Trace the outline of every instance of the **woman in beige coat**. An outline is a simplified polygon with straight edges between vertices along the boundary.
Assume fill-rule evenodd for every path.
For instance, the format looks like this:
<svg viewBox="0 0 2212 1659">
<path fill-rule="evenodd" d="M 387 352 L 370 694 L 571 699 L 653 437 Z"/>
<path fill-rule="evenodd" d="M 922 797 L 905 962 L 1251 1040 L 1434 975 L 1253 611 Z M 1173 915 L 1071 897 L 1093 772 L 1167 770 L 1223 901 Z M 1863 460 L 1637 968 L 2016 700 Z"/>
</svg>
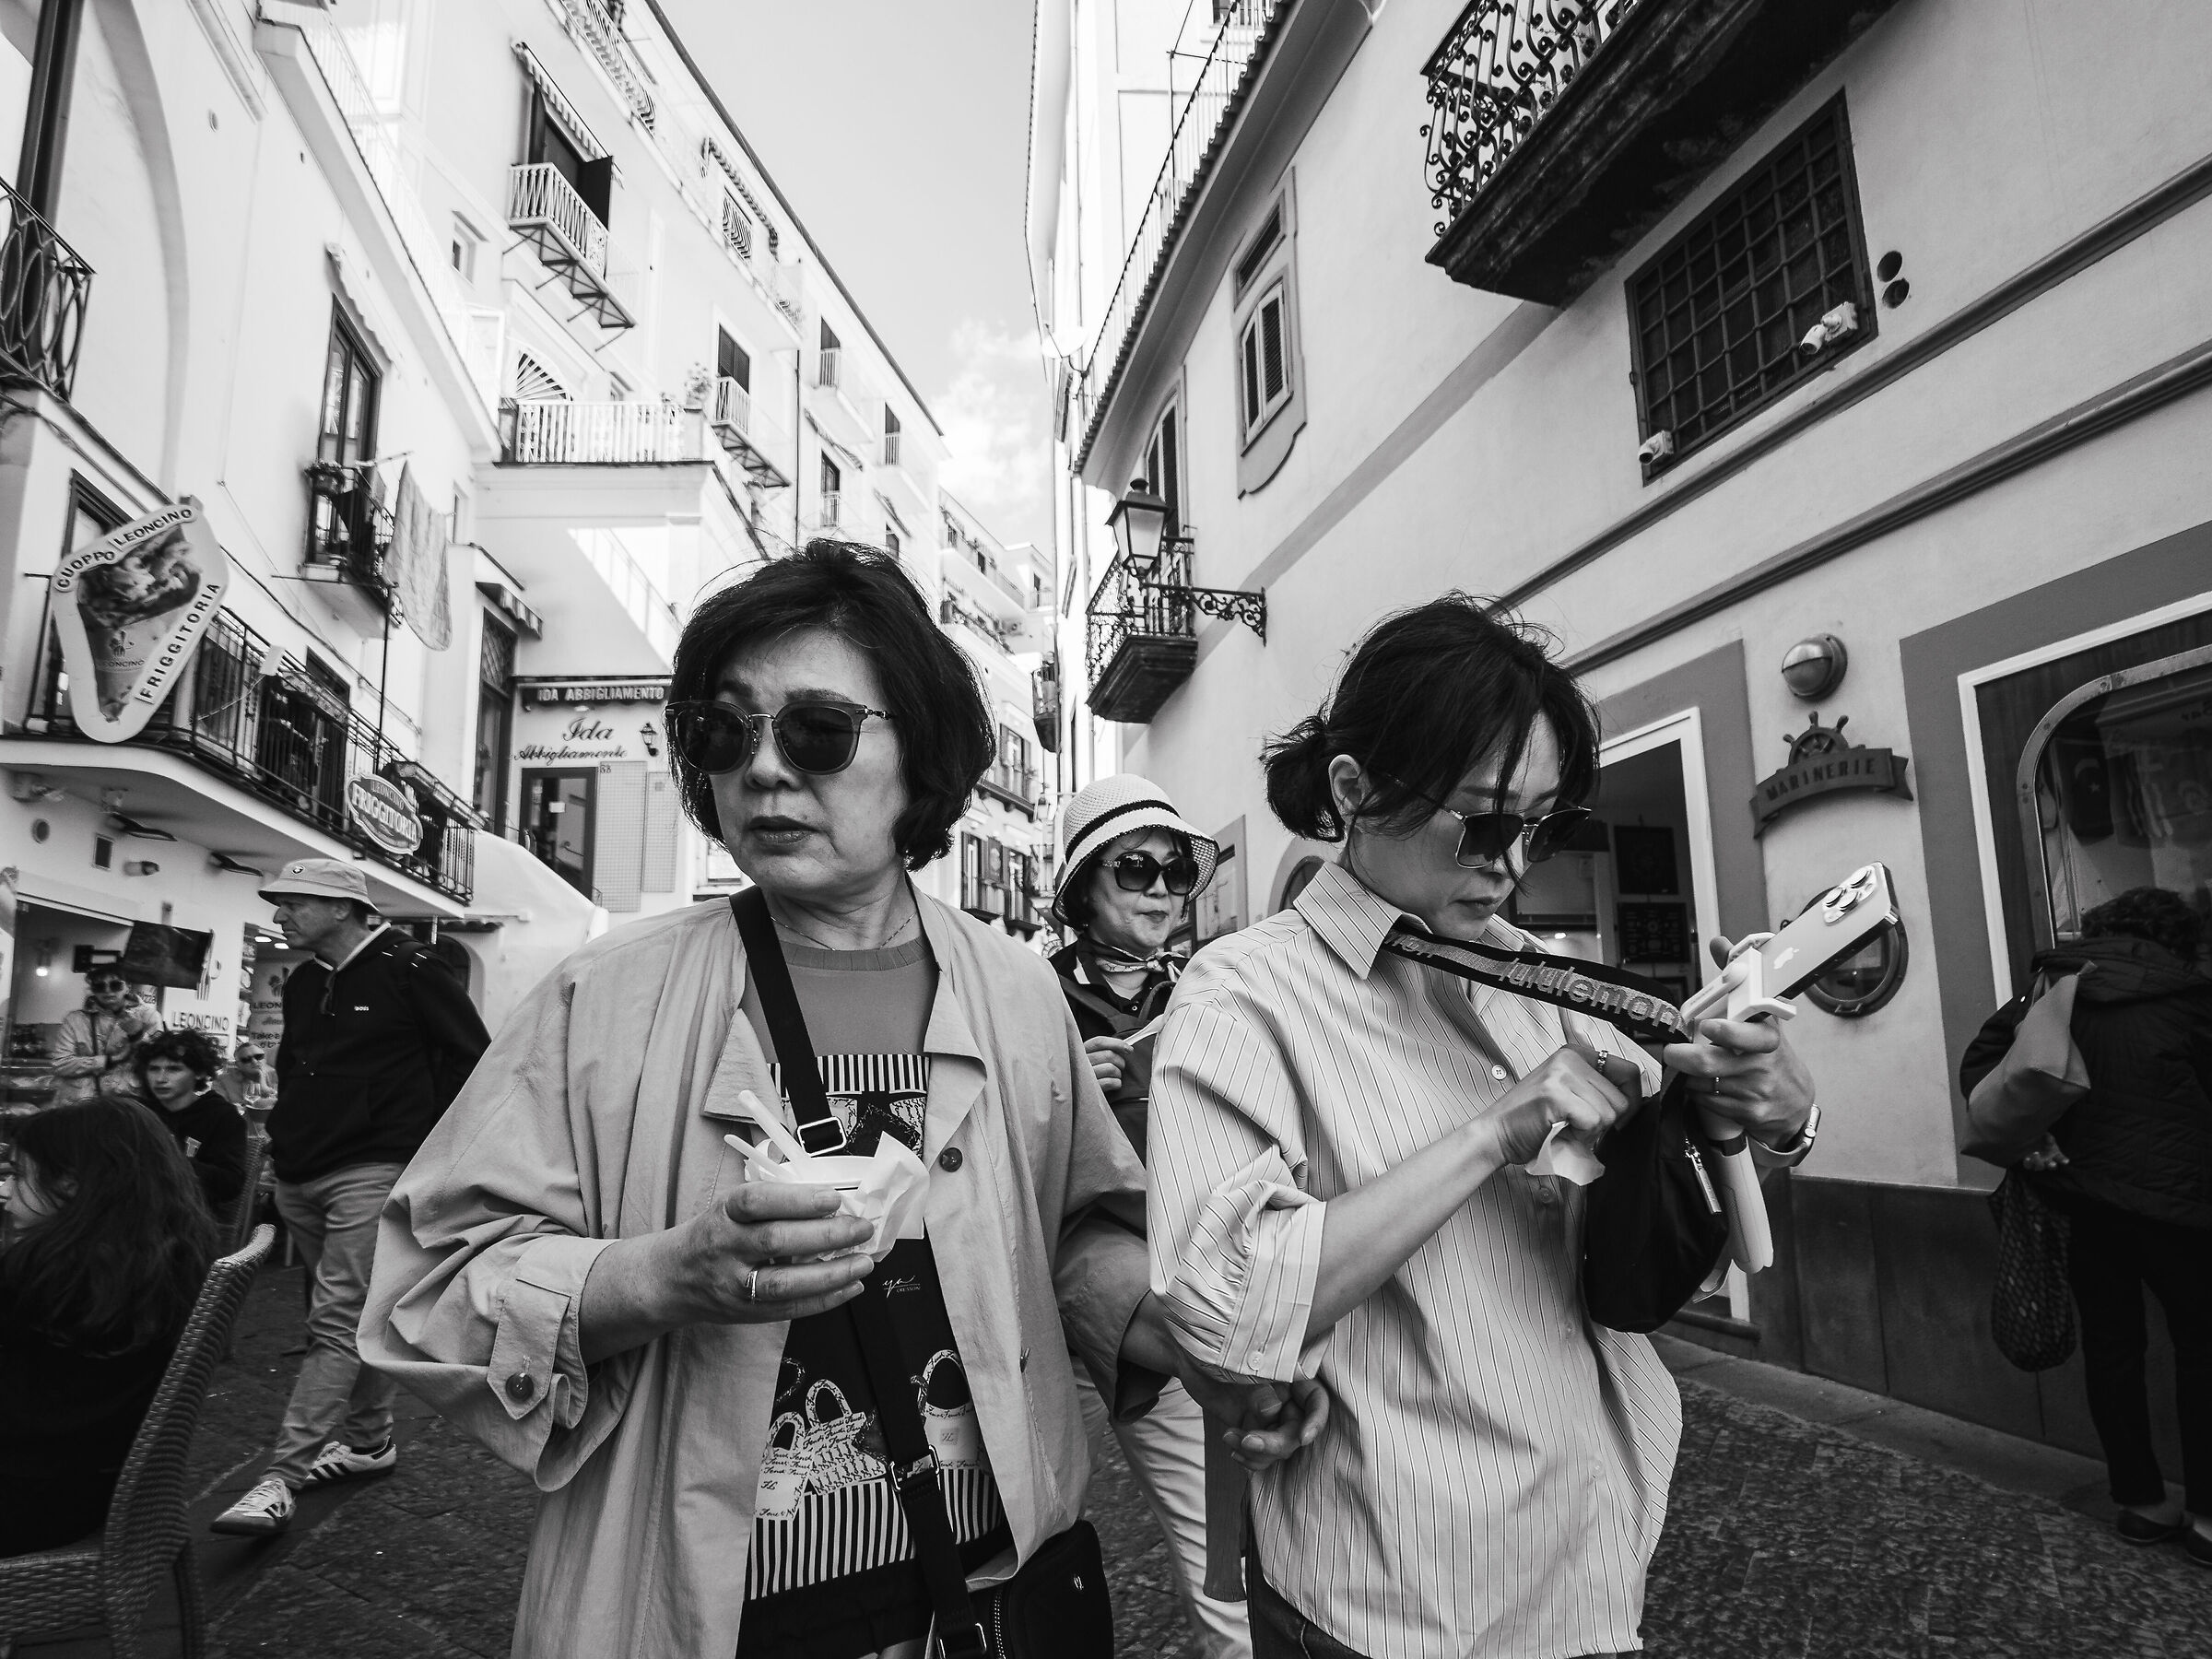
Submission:
<svg viewBox="0 0 2212 1659">
<path fill-rule="evenodd" d="M 845 1302 L 871 1269 L 863 1223 L 835 1214 L 808 1189 L 745 1179 L 746 1160 L 723 1139 L 780 1094 L 732 911 L 717 902 L 661 916 L 598 940 L 565 963 L 519 1009 L 391 1195 L 361 1335 L 361 1352 L 537 1481 L 543 1499 L 515 1631 L 518 1655 L 903 1655 L 917 1652 L 929 1611 L 890 1495 L 865 1377 L 853 1365 Z M 861 1151 L 895 1134 L 928 1169 L 924 1237 L 901 1242 L 880 1269 L 925 1402 L 971 1587 L 995 1584 L 1078 1516 L 1088 1475 L 1070 1347 L 1120 1413 L 1142 1412 L 1182 1359 L 1147 1284 L 1142 1170 L 1102 1100 L 1051 971 L 1040 957 L 915 890 L 906 873 L 938 855 L 993 748 L 993 724 L 970 670 L 893 560 L 820 542 L 702 604 L 678 647 L 666 720 L 685 804 L 763 890 L 844 1135 Z M 1253 1457 L 1283 1454 L 1321 1422 L 1290 1410 L 1246 1438 Z M 1197 1378 L 1208 1399 L 1255 1424 L 1276 1395 L 1234 1394 Z"/>
</svg>

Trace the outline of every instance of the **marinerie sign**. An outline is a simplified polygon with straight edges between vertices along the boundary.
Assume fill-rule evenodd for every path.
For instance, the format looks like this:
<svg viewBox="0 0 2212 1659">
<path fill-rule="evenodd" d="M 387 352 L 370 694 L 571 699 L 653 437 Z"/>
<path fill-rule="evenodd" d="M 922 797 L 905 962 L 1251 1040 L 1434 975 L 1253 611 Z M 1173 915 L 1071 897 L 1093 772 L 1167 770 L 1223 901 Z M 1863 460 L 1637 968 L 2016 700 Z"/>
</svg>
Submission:
<svg viewBox="0 0 2212 1659">
<path fill-rule="evenodd" d="M 1833 727 L 1822 727 L 1816 713 L 1808 729 L 1792 739 L 1790 763 L 1759 782 L 1749 802 L 1757 837 L 1783 812 L 1808 801 L 1842 791 L 1874 791 L 1912 799 L 1906 779 L 1907 758 L 1884 747 L 1848 745 L 1840 734 L 1848 717 L 1840 718 Z"/>
</svg>

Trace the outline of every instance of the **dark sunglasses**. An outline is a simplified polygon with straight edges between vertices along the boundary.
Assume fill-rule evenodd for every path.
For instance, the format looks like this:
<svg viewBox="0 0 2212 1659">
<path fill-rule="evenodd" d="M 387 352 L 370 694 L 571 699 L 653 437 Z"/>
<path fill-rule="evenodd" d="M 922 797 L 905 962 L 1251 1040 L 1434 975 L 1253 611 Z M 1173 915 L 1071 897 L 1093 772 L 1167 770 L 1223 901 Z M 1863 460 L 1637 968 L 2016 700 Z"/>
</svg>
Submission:
<svg viewBox="0 0 2212 1659">
<path fill-rule="evenodd" d="M 1148 890 L 1156 879 L 1162 879 L 1170 895 L 1185 896 L 1193 890 L 1197 879 L 1197 865 L 1193 859 L 1178 854 L 1163 862 L 1148 853 L 1134 851 L 1120 854 L 1109 864 L 1118 887 L 1124 891 L 1141 892 Z"/>
<path fill-rule="evenodd" d="M 118 978 L 100 978 L 88 981 L 88 989 L 97 994 L 111 991 L 124 991 L 128 989 L 128 982 Z"/>
<path fill-rule="evenodd" d="M 1593 815 L 1588 807 L 1563 807 L 1533 818 L 1521 814 L 1502 811 L 1462 813 L 1418 791 L 1405 785 L 1412 794 L 1459 820 L 1462 831 L 1454 860 L 1461 867 L 1478 868 L 1504 860 L 1517 843 L 1521 845 L 1524 868 L 1546 861 L 1563 850 Z"/>
<path fill-rule="evenodd" d="M 747 765 L 758 752 L 764 728 L 772 726 L 778 749 L 794 770 L 815 776 L 839 773 L 853 762 L 865 721 L 871 716 L 889 721 L 890 714 L 853 702 L 821 700 L 793 701 L 772 715 L 750 714 L 727 704 L 711 701 L 676 701 L 664 708 L 669 740 L 676 753 L 688 765 L 709 774 L 725 774 Z"/>
</svg>

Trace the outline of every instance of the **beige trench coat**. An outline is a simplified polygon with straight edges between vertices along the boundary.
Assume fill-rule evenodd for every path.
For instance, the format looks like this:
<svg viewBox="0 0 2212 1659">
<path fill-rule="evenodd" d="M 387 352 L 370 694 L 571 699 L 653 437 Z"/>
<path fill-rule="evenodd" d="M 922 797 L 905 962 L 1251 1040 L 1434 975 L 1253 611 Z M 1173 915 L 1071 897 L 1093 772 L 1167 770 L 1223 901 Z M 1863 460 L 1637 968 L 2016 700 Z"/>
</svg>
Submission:
<svg viewBox="0 0 2212 1659">
<path fill-rule="evenodd" d="M 753 1511 L 786 1324 L 694 1325 L 585 1369 L 576 1330 L 582 1287 L 597 1253 L 611 1240 L 669 1228 L 702 1212 L 743 1180 L 743 1159 L 724 1145 L 743 1090 L 777 1100 L 740 998 L 747 974 L 728 906 L 711 903 L 646 921 L 596 940 L 559 967 L 512 1017 L 389 1198 L 360 1333 L 361 1354 L 535 1480 L 542 1497 L 515 1628 L 513 1653 L 535 1659 L 724 1659 L 735 1650 Z M 932 1176 L 924 1216 L 1018 1558 L 1077 1520 L 1089 1470 L 1069 1359 L 1071 1344 L 1126 1416 L 1147 1409 L 1163 1379 L 1117 1363 L 1121 1340 L 1147 1285 L 1143 1171 L 1100 1096 L 1052 971 L 1041 957 L 924 897 L 922 923 L 942 972 L 924 1044 L 931 1057 L 924 1155 Z M 1010 1575 L 1017 1558 L 1005 1555 L 975 1576 L 977 1586 Z"/>
</svg>

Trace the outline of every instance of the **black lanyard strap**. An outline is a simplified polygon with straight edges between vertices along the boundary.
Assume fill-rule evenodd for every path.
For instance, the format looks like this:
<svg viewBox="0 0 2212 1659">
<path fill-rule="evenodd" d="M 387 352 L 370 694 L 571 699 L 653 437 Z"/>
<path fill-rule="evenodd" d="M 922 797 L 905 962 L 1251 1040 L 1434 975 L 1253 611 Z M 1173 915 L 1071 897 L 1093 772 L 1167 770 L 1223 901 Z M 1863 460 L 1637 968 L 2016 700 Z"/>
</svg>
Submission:
<svg viewBox="0 0 2212 1659">
<path fill-rule="evenodd" d="M 1535 951 L 1513 950 L 1435 935 L 1410 923 L 1401 922 L 1384 940 L 1382 950 L 1475 982 L 1590 1015 L 1613 1024 L 1641 1044 L 1689 1041 L 1693 1036 L 1677 1006 L 1656 982 L 1611 966 Z"/>
</svg>

